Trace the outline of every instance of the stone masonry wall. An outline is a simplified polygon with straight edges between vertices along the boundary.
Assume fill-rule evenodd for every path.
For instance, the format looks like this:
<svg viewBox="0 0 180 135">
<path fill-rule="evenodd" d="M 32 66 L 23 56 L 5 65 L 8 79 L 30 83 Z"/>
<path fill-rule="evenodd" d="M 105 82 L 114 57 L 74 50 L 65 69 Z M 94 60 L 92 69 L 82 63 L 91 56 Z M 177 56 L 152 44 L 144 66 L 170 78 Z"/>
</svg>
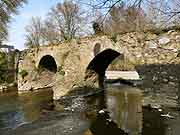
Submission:
<svg viewBox="0 0 180 135">
<path fill-rule="evenodd" d="M 87 66 L 97 54 L 109 48 L 114 50 L 122 54 L 127 58 L 133 63 L 137 70 L 144 80 L 152 81 L 165 80 L 163 81 L 158 81 L 167 83 L 165 79 L 168 77 L 162 78 L 163 71 L 160 69 L 168 69 L 169 65 L 178 65 L 180 62 L 179 54 L 180 46 L 180 32 L 178 31 L 171 30 L 169 31 L 158 35 L 156 34 L 145 32 L 147 33 L 136 33 L 136 32 L 119 35 L 112 37 L 105 36 L 93 37 L 88 37 L 80 39 L 72 40 L 71 42 L 65 43 L 55 46 L 43 46 L 39 48 L 30 49 L 23 52 L 19 64 L 19 72 L 23 71 L 23 70 L 27 71 L 27 75 L 23 78 L 19 73 L 18 83 L 19 93 L 24 92 L 35 89 L 53 86 L 54 95 L 54 99 L 57 99 L 61 96 L 65 95 L 71 90 L 76 87 L 81 86 L 85 76 Z M 54 81 L 40 82 L 37 83 L 36 78 L 38 71 L 38 66 L 41 59 L 46 55 L 51 55 L 55 59 L 57 66 L 57 73 L 53 76 Z M 174 72 L 173 70 L 168 70 L 167 75 L 170 78 L 177 78 L 178 74 L 169 75 L 171 71 Z M 97 43 L 99 44 L 98 52 L 94 53 L 94 48 Z M 178 87 L 178 84 L 175 83 L 174 87 Z M 175 66 L 178 72 L 179 66 Z M 150 84 L 152 85 L 147 87 L 151 87 L 155 84 Z M 171 80 L 168 82 L 172 84 Z M 157 73 L 158 73 L 159 71 L 159 77 Z M 157 65 L 159 66 L 152 66 Z"/>
</svg>

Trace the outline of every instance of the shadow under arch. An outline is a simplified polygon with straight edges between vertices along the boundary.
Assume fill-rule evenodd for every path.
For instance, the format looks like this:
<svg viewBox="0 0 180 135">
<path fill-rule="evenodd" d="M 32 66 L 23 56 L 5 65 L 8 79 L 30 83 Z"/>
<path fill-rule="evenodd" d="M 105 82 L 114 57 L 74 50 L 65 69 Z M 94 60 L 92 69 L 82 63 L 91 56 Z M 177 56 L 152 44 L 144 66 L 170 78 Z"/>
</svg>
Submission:
<svg viewBox="0 0 180 135">
<path fill-rule="evenodd" d="M 107 49 L 97 54 L 89 64 L 86 70 L 85 77 L 85 81 L 91 81 L 91 83 L 98 83 L 96 84 L 100 87 L 104 87 L 103 85 L 105 74 L 105 72 L 110 63 L 116 58 L 121 55 L 123 55 L 114 50 L 110 49 Z"/>
<path fill-rule="evenodd" d="M 39 69 L 45 69 L 55 73 L 57 72 L 57 65 L 55 59 L 50 55 L 46 55 L 42 57 L 39 63 L 38 68 Z"/>
</svg>

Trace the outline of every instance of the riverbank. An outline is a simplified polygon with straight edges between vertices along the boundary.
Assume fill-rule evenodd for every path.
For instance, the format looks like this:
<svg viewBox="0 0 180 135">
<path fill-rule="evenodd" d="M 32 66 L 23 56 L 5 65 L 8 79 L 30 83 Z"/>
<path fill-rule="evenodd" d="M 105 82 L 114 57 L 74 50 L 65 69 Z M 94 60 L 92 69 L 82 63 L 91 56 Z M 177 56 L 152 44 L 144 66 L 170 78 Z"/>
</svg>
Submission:
<svg viewBox="0 0 180 135">
<path fill-rule="evenodd" d="M 11 83 L 7 84 L 9 83 L 3 83 L 5 84 L 0 84 L 0 93 L 6 92 L 17 91 L 18 91 L 17 86 L 17 84 L 15 83 Z"/>
</svg>

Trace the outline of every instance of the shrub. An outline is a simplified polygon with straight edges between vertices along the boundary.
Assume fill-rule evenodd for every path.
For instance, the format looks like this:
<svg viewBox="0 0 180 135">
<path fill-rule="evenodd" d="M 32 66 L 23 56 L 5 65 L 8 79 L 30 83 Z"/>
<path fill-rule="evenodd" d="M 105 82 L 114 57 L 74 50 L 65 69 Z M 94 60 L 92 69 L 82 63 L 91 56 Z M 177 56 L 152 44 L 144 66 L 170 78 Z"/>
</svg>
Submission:
<svg viewBox="0 0 180 135">
<path fill-rule="evenodd" d="M 65 71 L 63 70 L 63 66 L 59 66 L 57 70 L 57 71 L 59 74 L 64 76 L 65 75 Z"/>
<path fill-rule="evenodd" d="M 25 70 L 21 70 L 19 73 L 22 78 L 24 79 L 24 76 L 25 78 L 28 74 L 29 73 Z"/>
</svg>

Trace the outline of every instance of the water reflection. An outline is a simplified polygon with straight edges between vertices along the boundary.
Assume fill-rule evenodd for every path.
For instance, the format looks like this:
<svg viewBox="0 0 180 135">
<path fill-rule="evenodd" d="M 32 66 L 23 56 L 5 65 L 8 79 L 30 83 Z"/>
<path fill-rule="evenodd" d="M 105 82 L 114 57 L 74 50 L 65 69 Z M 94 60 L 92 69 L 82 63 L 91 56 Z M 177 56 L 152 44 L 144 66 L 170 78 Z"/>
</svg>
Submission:
<svg viewBox="0 0 180 135">
<path fill-rule="evenodd" d="M 48 88 L 46 91 L 46 89 L 41 92 L 24 94 L 20 95 L 19 95 L 15 92 L 0 94 L 0 133 L 2 129 L 3 130 L 13 128 L 13 129 L 16 128 L 21 125 L 27 123 L 34 121 L 40 118 L 41 117 L 41 113 L 43 109 L 47 109 L 48 106 L 51 101 L 52 103 L 52 93 Z"/>
<path fill-rule="evenodd" d="M 109 115 L 115 123 L 117 123 L 118 127 L 126 132 L 130 135 L 168 135 L 173 133 L 169 133 L 173 131 L 179 131 L 175 128 L 174 128 L 177 123 L 179 123 L 179 120 L 177 119 L 172 120 L 168 118 L 160 116 L 163 114 L 166 114 L 171 112 L 172 114 L 176 112 L 175 111 L 169 108 L 164 106 L 163 111 L 160 111 L 156 108 L 152 108 L 150 104 L 146 106 L 143 106 L 143 101 L 147 100 L 143 98 L 142 90 L 138 89 L 134 87 L 123 86 L 112 86 L 108 88 L 107 87 L 107 91 L 106 98 L 107 108 L 110 113 Z M 158 102 L 155 99 L 154 102 Z M 177 135 L 177 133 L 173 134 Z M 173 128 L 171 127 L 174 126 Z"/>
<path fill-rule="evenodd" d="M 55 109 L 63 111 L 53 111 L 47 112 L 47 110 L 53 109 L 52 102 L 52 91 L 44 90 L 39 92 L 23 94 L 18 96 L 17 93 L 9 93 L 6 95 L 0 95 L 0 132 L 1 134 L 6 132 L 5 129 L 19 128 L 12 130 L 12 133 L 17 133 L 17 135 L 23 134 L 24 135 L 32 132 L 32 126 L 34 135 L 46 135 L 44 134 L 51 135 L 57 134 L 66 135 L 68 131 L 68 135 L 79 135 L 83 132 L 88 128 L 88 132 L 92 133 L 87 135 L 127 135 L 127 133 L 130 135 L 167 135 L 171 132 L 177 132 L 173 135 L 179 135 L 179 130 L 178 126 L 180 119 L 173 119 L 169 124 L 169 119 L 160 116 L 162 114 L 166 114 L 170 111 L 164 112 L 159 112 L 158 109 L 154 109 L 149 106 L 143 106 L 141 101 L 145 100 L 140 90 L 134 87 L 124 86 L 110 86 L 105 91 L 99 90 L 99 91 L 86 88 L 82 88 L 70 94 L 65 98 L 64 96 L 61 100 L 57 101 Z M 25 122 L 31 123 L 21 127 L 18 127 L 22 124 L 27 123 Z M 102 111 L 103 108 L 104 113 L 100 113 L 100 109 Z M 41 119 L 38 119 L 43 116 L 45 116 Z M 174 117 L 175 115 L 171 112 Z M 58 105 L 60 107 L 57 109 Z"/>
<path fill-rule="evenodd" d="M 21 110 L 23 113 L 24 121 L 31 122 L 35 120 L 39 119 L 40 115 L 41 117 L 41 111 L 42 113 L 43 109 L 51 109 L 51 105 L 53 93 L 48 89 L 46 90 L 45 90 L 33 93 L 24 94 L 20 95 L 18 99 L 19 99 L 20 105 L 21 106 Z"/>
<path fill-rule="evenodd" d="M 142 132 L 142 120 L 143 116 L 142 111 L 142 94 L 140 90 L 136 88 L 130 87 L 126 86 L 128 87 L 112 87 L 107 89 L 107 107 L 110 113 L 110 117 L 118 124 L 118 127 L 122 129 L 131 135 L 131 134 L 136 135 Z"/>
<path fill-rule="evenodd" d="M 18 106 L 19 106 L 17 102 L 18 98 L 17 97 L 17 93 L 13 93 L 15 92 L 11 93 L 6 93 L 0 94 L 0 129 L 11 127 L 14 127 L 14 125 L 19 124 L 19 121 L 16 121 L 16 119 L 20 119 L 19 117 L 21 113 L 17 111 Z"/>
</svg>

